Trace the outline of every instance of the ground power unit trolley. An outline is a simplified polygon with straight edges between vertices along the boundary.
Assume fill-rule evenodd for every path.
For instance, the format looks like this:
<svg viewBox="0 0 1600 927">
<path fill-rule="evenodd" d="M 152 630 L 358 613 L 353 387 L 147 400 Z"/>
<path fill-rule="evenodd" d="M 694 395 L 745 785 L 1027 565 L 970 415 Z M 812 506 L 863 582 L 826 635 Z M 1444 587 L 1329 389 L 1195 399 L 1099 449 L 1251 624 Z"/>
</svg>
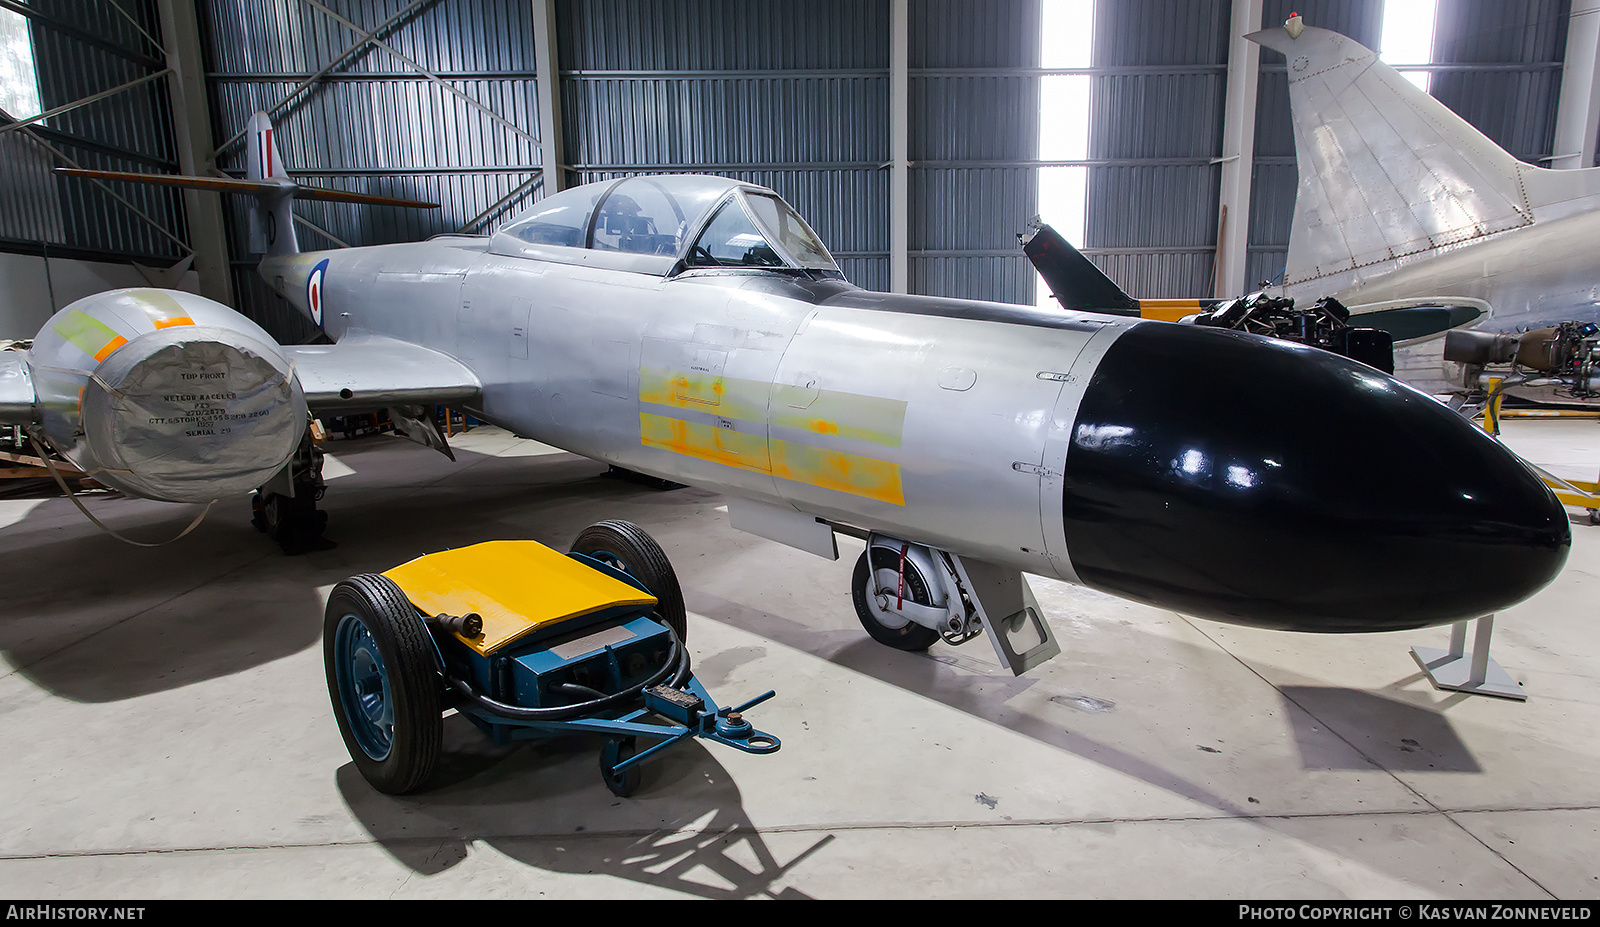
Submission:
<svg viewBox="0 0 1600 927">
<path fill-rule="evenodd" d="M 324 623 L 325 670 L 335 717 L 356 768 L 379 791 L 399 795 L 423 788 L 437 763 L 443 738 L 442 715 L 455 708 L 499 744 L 583 733 L 605 735 L 599 766 L 607 788 L 621 796 L 633 794 L 641 780 L 640 764 L 678 742 L 698 735 L 756 755 L 778 751 L 780 740 L 751 726 L 743 712 L 775 695 L 771 690 L 735 708 L 720 708 L 691 673 L 682 593 L 672 567 L 658 544 L 637 525 L 610 519 L 581 531 L 566 555 L 533 541 L 493 541 L 423 556 L 380 574 L 358 574 L 338 583 L 329 594 Z"/>
</svg>

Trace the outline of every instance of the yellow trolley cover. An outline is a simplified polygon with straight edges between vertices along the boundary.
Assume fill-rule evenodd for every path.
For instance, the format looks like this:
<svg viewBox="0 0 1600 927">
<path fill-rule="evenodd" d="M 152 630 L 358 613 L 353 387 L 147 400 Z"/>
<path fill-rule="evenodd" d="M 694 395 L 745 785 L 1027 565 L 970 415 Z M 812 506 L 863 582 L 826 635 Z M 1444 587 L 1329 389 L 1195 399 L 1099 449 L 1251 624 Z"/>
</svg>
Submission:
<svg viewBox="0 0 1600 927">
<path fill-rule="evenodd" d="M 422 556 L 383 573 L 398 585 L 413 605 L 430 615 L 476 613 L 483 619 L 482 635 L 474 640 L 457 635 L 458 639 L 485 656 L 541 628 L 612 607 L 628 605 L 653 606 L 657 598 L 536 541 L 492 541 Z"/>
</svg>

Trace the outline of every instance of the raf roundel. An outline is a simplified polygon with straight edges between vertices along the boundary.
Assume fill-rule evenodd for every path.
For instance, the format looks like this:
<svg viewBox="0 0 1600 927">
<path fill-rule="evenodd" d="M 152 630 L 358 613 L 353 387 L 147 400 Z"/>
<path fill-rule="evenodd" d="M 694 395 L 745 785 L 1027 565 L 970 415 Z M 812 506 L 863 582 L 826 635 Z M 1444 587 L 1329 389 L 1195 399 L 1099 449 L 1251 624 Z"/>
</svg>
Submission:
<svg viewBox="0 0 1600 927">
<path fill-rule="evenodd" d="M 307 280 L 307 305 L 313 321 L 317 325 L 321 327 L 323 322 L 322 299 L 322 286 L 325 273 L 328 266 L 328 260 L 324 259 L 314 267 Z"/>
</svg>

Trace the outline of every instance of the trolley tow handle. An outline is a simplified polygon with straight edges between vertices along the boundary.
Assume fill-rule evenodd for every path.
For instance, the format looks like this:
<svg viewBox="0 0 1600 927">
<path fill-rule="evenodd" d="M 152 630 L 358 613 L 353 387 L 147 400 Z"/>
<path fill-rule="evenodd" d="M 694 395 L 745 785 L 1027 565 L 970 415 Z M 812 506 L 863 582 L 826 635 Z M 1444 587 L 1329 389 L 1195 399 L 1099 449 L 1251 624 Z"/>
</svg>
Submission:
<svg viewBox="0 0 1600 927">
<path fill-rule="evenodd" d="M 678 732 L 618 763 L 612 768 L 614 772 L 620 772 L 640 763 L 671 746 L 696 735 L 696 731 L 691 728 L 684 728 L 679 725 L 673 725 L 674 728 L 682 728 Z"/>
<path fill-rule="evenodd" d="M 752 699 L 737 707 L 721 709 L 716 714 L 719 716 L 725 716 L 732 713 L 743 713 L 749 709 L 775 696 L 775 690 L 770 690 L 765 693 Z"/>
</svg>

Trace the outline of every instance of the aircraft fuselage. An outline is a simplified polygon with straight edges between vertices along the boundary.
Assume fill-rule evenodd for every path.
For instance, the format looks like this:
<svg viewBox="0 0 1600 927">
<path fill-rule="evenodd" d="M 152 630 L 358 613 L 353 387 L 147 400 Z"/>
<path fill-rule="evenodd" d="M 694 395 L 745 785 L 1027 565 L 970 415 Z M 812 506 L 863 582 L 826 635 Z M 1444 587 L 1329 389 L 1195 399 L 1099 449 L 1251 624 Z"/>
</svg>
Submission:
<svg viewBox="0 0 1600 927">
<path fill-rule="evenodd" d="M 834 277 L 747 268 L 696 268 L 665 275 L 496 254 L 482 240 L 445 237 L 428 242 L 297 255 L 263 263 L 263 274 L 304 310 L 315 279 L 322 326 L 337 341 L 374 333 L 450 351 L 482 380 L 481 418 L 568 451 L 661 478 L 709 488 L 790 514 L 902 539 L 1006 569 L 1049 576 L 1202 616 L 1258 626 L 1319 631 L 1393 630 L 1477 615 L 1523 598 L 1555 574 L 1568 545 L 1564 513 L 1535 476 L 1497 443 L 1427 396 L 1346 358 L 1270 339 L 1186 325 L 991 303 L 869 292 Z M 1376 453 L 1408 461 L 1402 473 L 1370 457 Z M 1477 582 L 1491 569 L 1500 579 L 1492 591 Z"/>
</svg>

